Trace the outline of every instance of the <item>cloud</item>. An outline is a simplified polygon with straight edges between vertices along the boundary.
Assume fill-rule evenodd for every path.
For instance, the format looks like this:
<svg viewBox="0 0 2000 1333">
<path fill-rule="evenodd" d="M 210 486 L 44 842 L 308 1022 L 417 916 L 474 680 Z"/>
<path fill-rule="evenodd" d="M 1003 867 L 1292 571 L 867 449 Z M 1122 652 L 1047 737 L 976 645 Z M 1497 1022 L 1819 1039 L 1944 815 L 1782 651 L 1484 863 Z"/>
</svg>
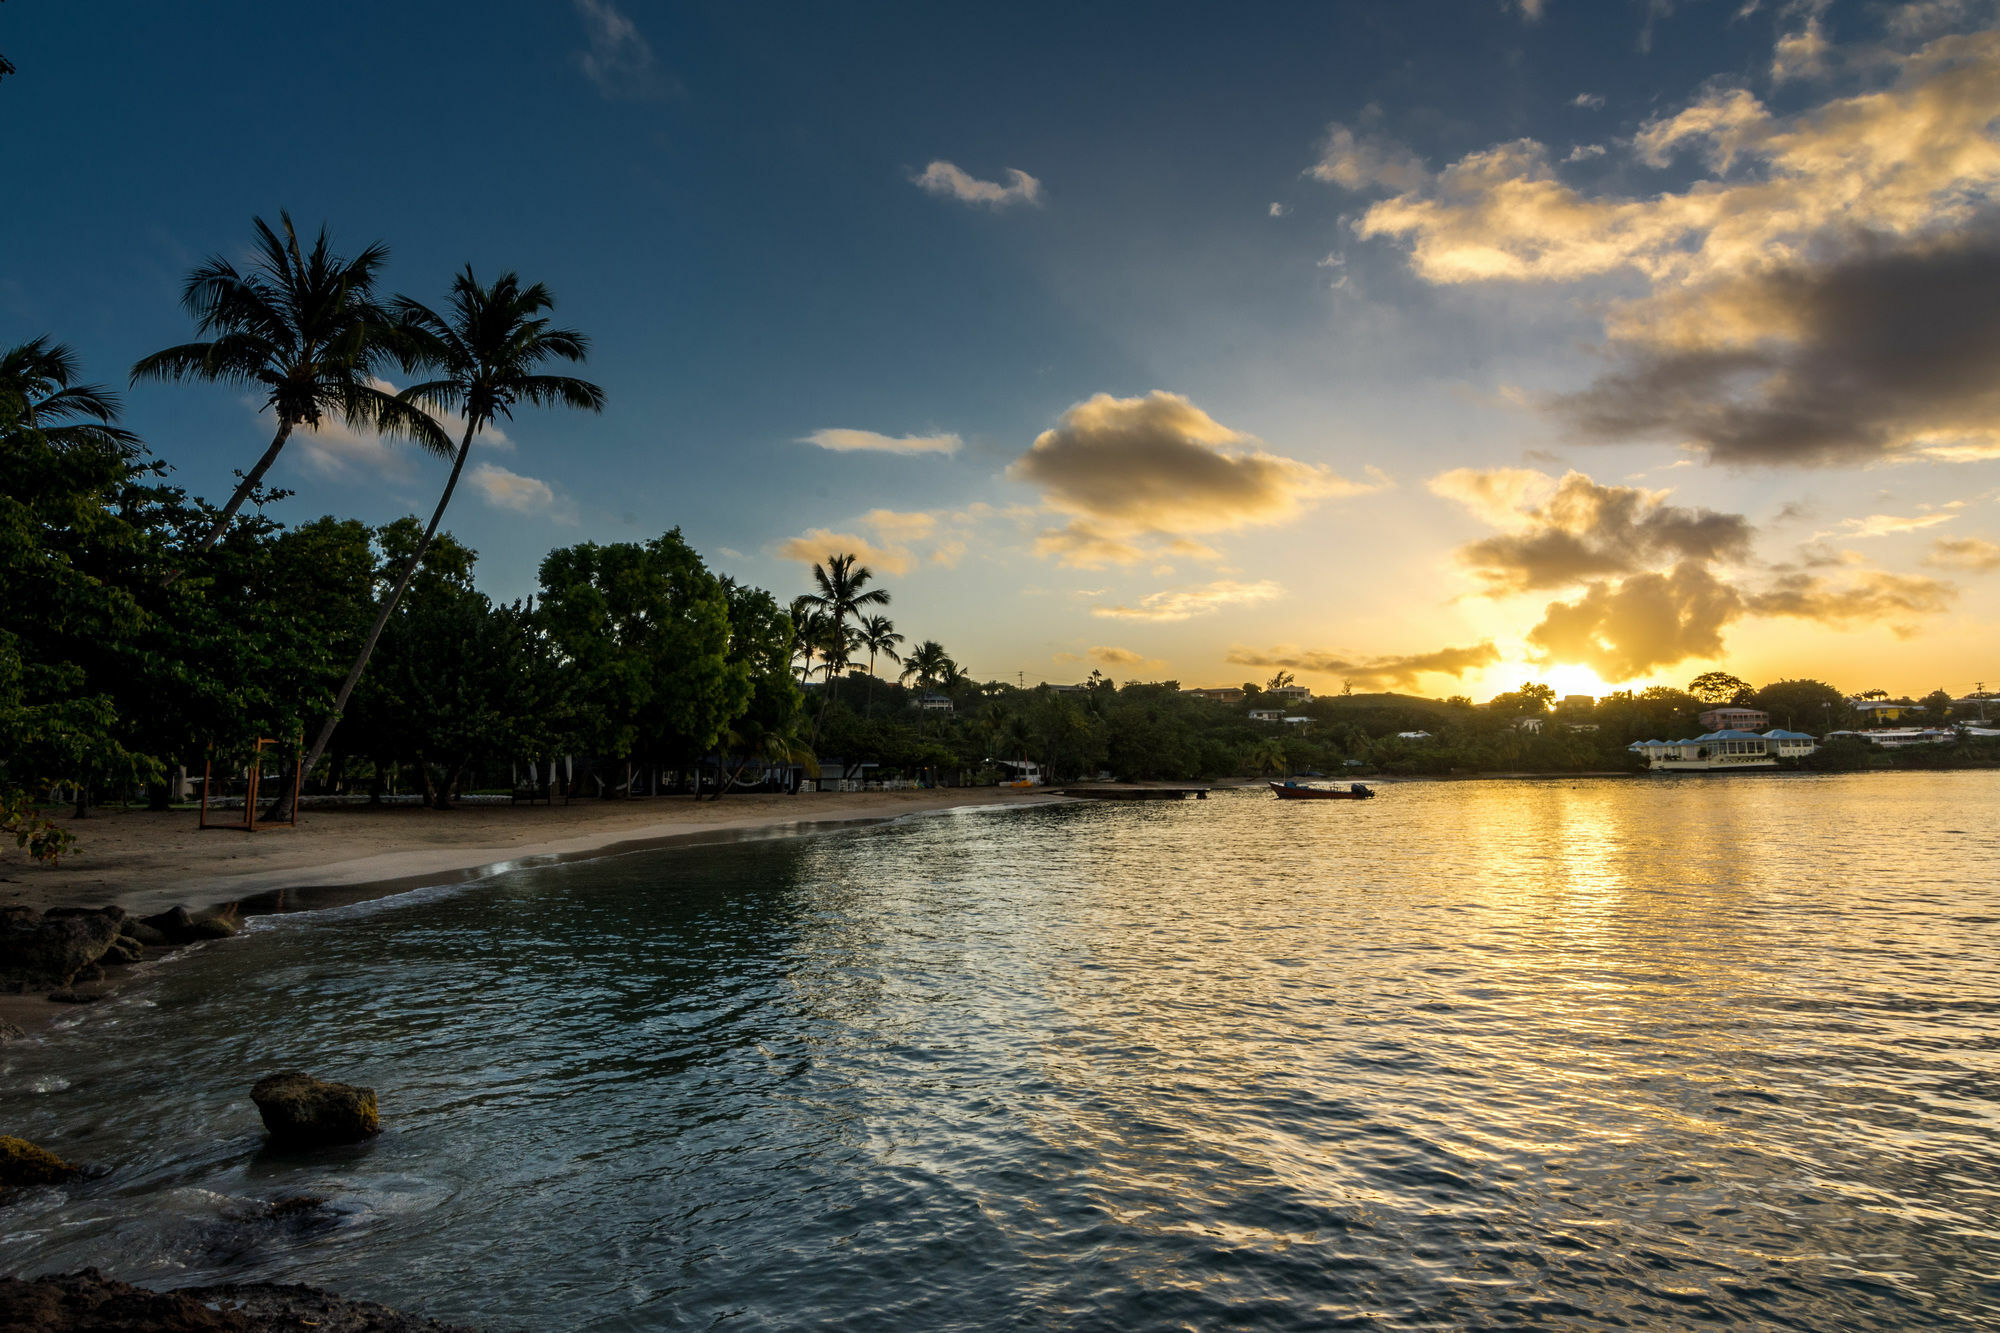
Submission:
<svg viewBox="0 0 2000 1333">
<path fill-rule="evenodd" d="M 1933 544 L 1932 553 L 1925 558 L 1924 563 L 1934 567 L 1959 569 L 1977 573 L 1985 573 L 2000 570 L 2000 544 L 1978 538 L 1938 538 Z"/>
<path fill-rule="evenodd" d="M 1280 218 L 1290 214 L 1290 206 L 1274 201 L 1268 205 L 1268 216 L 1275 218 Z"/>
<path fill-rule="evenodd" d="M 676 90 L 676 82 L 658 68 L 652 48 L 634 22 L 609 0 L 572 0 L 584 23 L 590 49 L 575 53 L 574 58 L 579 69 L 607 99 L 634 101 L 661 98 Z"/>
<path fill-rule="evenodd" d="M 1885 622 L 1900 637 L 1908 637 L 1916 631 L 1909 618 L 1937 614 L 1947 610 L 1958 594 L 1954 585 L 1924 576 L 1895 574 L 1885 571 L 1865 571 L 1842 586 L 1810 573 L 1783 575 L 1770 590 L 1747 598 L 1748 607 L 1758 615 L 1794 617 L 1836 627 L 1861 624 L 1871 627 Z"/>
<path fill-rule="evenodd" d="M 1742 515 L 1665 504 L 1667 492 L 1601 484 L 1574 470 L 1558 480 L 1528 469 L 1457 469 L 1431 479 L 1432 492 L 1460 501 L 1486 520 L 1509 531 L 1468 544 L 1457 553 L 1493 596 L 1572 586 L 1593 579 L 1638 572 L 1665 562 L 1739 562 L 1749 555 L 1753 529 Z"/>
<path fill-rule="evenodd" d="M 1371 135 L 1359 135 L 1351 128 L 1339 122 L 1330 123 L 1321 147 L 1319 160 L 1303 174 L 1356 192 L 1380 185 L 1401 191 L 1419 189 L 1428 176 L 1421 160 L 1403 146 L 1385 138 Z"/>
<path fill-rule="evenodd" d="M 963 446 L 960 436 L 950 433 L 927 436 L 911 436 L 893 437 L 870 431 L 841 428 L 829 428 L 816 431 L 796 441 L 836 452 L 882 452 L 900 454 L 936 453 L 949 455 L 957 452 Z"/>
<path fill-rule="evenodd" d="M 1268 453 L 1254 438 L 1221 425 L 1181 395 L 1157 391 L 1146 396 L 1121 399 L 1103 393 L 1070 408 L 1008 469 L 1010 478 L 1038 487 L 1048 508 L 1071 517 L 1066 527 L 1046 530 L 1037 541 L 1037 551 L 1083 567 L 1133 563 L 1153 555 L 1160 542 L 1187 541 L 1187 536 L 1289 522 L 1321 498 L 1361 494 L 1382 488 L 1387 479 L 1355 484 L 1324 467 Z"/>
<path fill-rule="evenodd" d="M 1793 80 L 1818 78 L 1826 74 L 1828 54 L 1831 48 L 1825 37 L 1817 15 L 1812 15 L 1799 30 L 1781 35 L 1776 44 L 1770 73 L 1773 83 L 1778 84 Z"/>
<path fill-rule="evenodd" d="M 1042 186 L 1038 179 L 1018 169 L 1006 169 L 1006 185 L 975 178 L 947 160 L 933 160 L 923 171 L 912 176 L 913 183 L 928 193 L 998 210 L 1015 204 L 1042 205 Z"/>
<path fill-rule="evenodd" d="M 1244 582 L 1224 580 L 1192 587 L 1165 590 L 1144 596 L 1134 605 L 1095 606 L 1090 609 L 1094 616 L 1151 621 L 1178 621 L 1214 612 L 1228 606 L 1269 601 L 1282 595 L 1282 587 L 1271 581 Z"/>
<path fill-rule="evenodd" d="M 1609 682 L 1630 679 L 1690 658 L 1719 656 L 1726 628 L 1747 616 L 1798 618 L 1837 628 L 1887 622 L 1899 635 L 1913 633 L 1912 619 L 1945 610 L 1957 590 L 1937 580 L 1864 568 L 1861 556 L 1807 544 L 1798 563 L 1769 567 L 1759 577 L 1723 576 L 1715 567 L 1749 566 L 1755 531 L 1742 515 L 1666 504 L 1667 492 L 1601 484 L 1576 471 L 1558 479 L 1529 469 L 1456 469 L 1431 479 L 1430 490 L 1462 504 L 1501 532 L 1460 547 L 1458 558 L 1480 582 L 1487 596 L 1504 597 L 1542 589 L 1581 589 L 1574 598 L 1549 602 L 1526 637 L 1530 652 L 1538 661 L 1588 664 Z M 1905 519 L 1876 517 L 1853 521 L 1855 534 Z M 1837 580 L 1817 571 L 1841 570 Z"/>
<path fill-rule="evenodd" d="M 1844 520 L 1845 535 L 1856 537 L 1871 537 L 1906 534 L 1945 523 L 1956 517 L 1955 512 L 1947 511 L 1913 516 L 1875 515 Z"/>
<path fill-rule="evenodd" d="M 1606 98 L 1600 94 L 1585 92 L 1575 96 L 1570 103 L 1573 107 L 1592 110 L 1599 109 L 1606 105 Z"/>
<path fill-rule="evenodd" d="M 1514 6 L 1520 13 L 1524 21 L 1531 23 L 1537 23 L 1544 17 L 1548 0 L 1514 0 Z"/>
<path fill-rule="evenodd" d="M 852 554 L 862 563 L 880 572 L 898 575 L 907 574 L 913 562 L 913 555 L 906 549 L 878 545 L 859 535 L 815 527 L 800 536 L 784 539 L 775 552 L 782 558 L 808 564 L 823 562 L 833 554 Z"/>
<path fill-rule="evenodd" d="M 545 482 L 487 462 L 479 462 L 465 474 L 469 484 L 492 506 L 524 514 L 544 515 L 560 522 L 572 522 L 575 517 L 573 506 L 559 495 Z"/>
<path fill-rule="evenodd" d="M 1467 672 L 1482 669 L 1501 661 L 1501 654 L 1492 642 L 1488 641 L 1467 647 L 1448 647 L 1420 654 L 1367 656 L 1283 646 L 1261 651 L 1234 645 L 1227 656 L 1229 663 L 1264 668 L 1276 668 L 1341 677 L 1349 683 L 1410 687 L 1424 674 L 1440 674 L 1460 678 Z"/>
<path fill-rule="evenodd" d="M 1415 273 L 1432 283 L 1557 282 L 1636 274 L 1646 293 L 1612 306 L 1605 332 L 1618 364 L 1584 392 L 1553 403 L 1587 439 L 1657 438 L 1692 446 L 1717 463 L 1857 463 L 1919 449 L 1943 460 L 2000 456 L 2000 405 L 1986 386 L 2000 332 L 2000 249 L 1992 240 L 2000 207 L 2000 30 L 1944 34 L 1911 51 L 1864 50 L 1850 60 L 1894 76 L 1791 114 L 1776 113 L 1743 87 L 1712 86 L 1680 111 L 1645 124 L 1627 146 L 1635 168 L 1691 165 L 1690 182 L 1654 193 L 1584 190 L 1565 181 L 1545 146 L 1527 138 L 1491 145 L 1432 173 L 1392 143 L 1335 136 L 1310 174 L 1348 186 L 1390 190 L 1354 224 L 1358 235 L 1403 243 Z M 1787 49 L 1788 70 L 1805 58 L 1804 34 Z"/>
<path fill-rule="evenodd" d="M 872 509 L 860 517 L 856 524 L 871 536 L 816 527 L 779 543 L 774 552 L 782 558 L 808 563 L 822 562 L 833 553 L 851 553 L 879 571 L 904 575 L 925 560 L 944 567 L 954 567 L 967 551 L 972 528 L 983 519 L 1007 513 L 982 503 L 955 511 L 897 511 L 885 508 Z"/>
<path fill-rule="evenodd" d="M 1115 668 L 1134 667 L 1149 664 L 1162 665 L 1158 659 L 1151 659 L 1138 652 L 1117 646 L 1094 646 L 1088 649 L 1088 657 L 1102 666 Z"/>
<path fill-rule="evenodd" d="M 1697 563 L 1687 562 L 1666 573 L 1647 572 L 1616 583 L 1596 582 L 1576 602 L 1548 604 L 1543 619 L 1526 635 L 1530 651 L 1540 662 L 1585 663 L 1607 682 L 1627 680 L 1692 657 L 1719 657 L 1723 644 L 1721 631 L 1744 613 L 1741 595 Z"/>
<path fill-rule="evenodd" d="M 1584 436 L 1653 439 L 1692 443 L 1713 461 L 1740 464 L 1844 464 L 1912 454 L 1959 462 L 2000 456 L 2000 380 L 1991 373 L 2000 351 L 2000 224 L 1993 231 L 1898 247 L 1876 237 L 1860 252 L 1832 265 L 1789 264 L 1664 299 L 1619 332 L 1623 364 L 1581 392 L 1555 400 L 1556 409 Z"/>
<path fill-rule="evenodd" d="M 1574 146 L 1564 159 L 1564 163 L 1573 163 L 1590 160 L 1605 155 L 1608 150 L 1603 144 L 1583 144 Z"/>
<path fill-rule="evenodd" d="M 413 476 L 409 447 L 388 441 L 373 431 L 357 429 L 344 420 L 328 416 L 319 425 L 302 427 L 294 435 L 301 460 L 321 476 L 342 477 L 353 471 L 400 479 Z"/>
</svg>

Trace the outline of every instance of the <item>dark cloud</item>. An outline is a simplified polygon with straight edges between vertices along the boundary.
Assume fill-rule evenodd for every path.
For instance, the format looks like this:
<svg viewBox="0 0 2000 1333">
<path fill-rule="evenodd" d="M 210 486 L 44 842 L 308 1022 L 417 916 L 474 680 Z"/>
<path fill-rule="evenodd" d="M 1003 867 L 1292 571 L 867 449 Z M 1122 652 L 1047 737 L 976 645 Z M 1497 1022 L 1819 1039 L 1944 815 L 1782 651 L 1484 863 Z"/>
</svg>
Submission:
<svg viewBox="0 0 2000 1333">
<path fill-rule="evenodd" d="M 1467 647 L 1450 647 L 1418 654 L 1364 657 L 1325 651 L 1279 648 L 1261 651 L 1235 646 L 1226 659 L 1233 664 L 1264 668 L 1277 668 L 1336 676 L 1354 684 L 1409 687 L 1415 684 L 1418 677 L 1429 673 L 1461 677 L 1466 673 L 1496 664 L 1502 656 L 1491 641 Z"/>
<path fill-rule="evenodd" d="M 1477 574 L 1492 595 L 1561 588 L 1680 561 L 1733 563 L 1748 557 L 1754 531 L 1743 515 L 1666 504 L 1663 492 L 1602 484 L 1574 470 L 1553 483 L 1545 475 L 1509 469 L 1485 471 L 1460 469 L 1432 479 L 1432 491 L 1461 501 L 1500 525 L 1517 528 L 1461 547 L 1457 557 Z M 1537 485 L 1554 490 L 1536 500 Z"/>
<path fill-rule="evenodd" d="M 1843 585 L 1817 575 L 1798 573 L 1782 575 L 1766 590 L 1746 598 L 1747 608 L 1756 615 L 1793 617 L 1839 628 L 1855 624 L 1885 624 L 1901 638 L 1916 632 L 1910 618 L 1944 612 L 1958 595 L 1955 585 L 1928 577 L 1871 570 L 1859 572 Z"/>
<path fill-rule="evenodd" d="M 1977 573 L 1985 573 L 2000 570 L 2000 544 L 1978 538 L 1940 538 L 1935 541 L 1931 554 L 1926 557 L 1924 563 L 1936 567 L 1962 569 Z"/>
<path fill-rule="evenodd" d="M 1990 225 L 1973 234 L 1900 249 L 1875 238 L 1841 261 L 1821 267 L 1794 266 L 1686 294 L 1660 321 L 1628 329 L 1621 366 L 1579 393 L 1556 400 L 1558 409 L 1583 436 L 1604 440 L 1651 438 L 1690 443 L 1718 463 L 1826 465 L 1862 462 L 1917 448 L 1946 457 L 2000 456 L 2000 237 Z"/>
<path fill-rule="evenodd" d="M 1043 532 L 1037 550 L 1083 567 L 1134 561 L 1158 553 L 1158 543 L 1141 544 L 1133 540 L 1225 531 L 1291 520 L 1318 498 L 1365 493 L 1380 486 L 1346 481 L 1325 467 L 1267 453 L 1254 438 L 1221 425 L 1182 395 L 1156 391 L 1146 396 L 1121 399 L 1102 393 L 1070 408 L 1008 470 L 1011 478 L 1039 487 L 1049 508 L 1072 517 L 1068 526 Z"/>
</svg>

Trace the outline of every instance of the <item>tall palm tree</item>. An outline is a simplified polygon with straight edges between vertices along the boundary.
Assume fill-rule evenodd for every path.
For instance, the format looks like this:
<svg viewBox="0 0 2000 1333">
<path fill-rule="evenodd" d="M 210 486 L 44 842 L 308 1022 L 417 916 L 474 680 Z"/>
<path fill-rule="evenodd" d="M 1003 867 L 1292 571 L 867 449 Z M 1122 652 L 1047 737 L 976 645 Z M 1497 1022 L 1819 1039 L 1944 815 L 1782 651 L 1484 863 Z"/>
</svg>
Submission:
<svg viewBox="0 0 2000 1333">
<path fill-rule="evenodd" d="M 804 685 L 811 676 L 813 661 L 825 636 L 824 618 L 814 605 L 811 596 L 799 596 L 790 603 L 789 613 L 793 626 L 792 657 L 800 663 L 800 686 Z"/>
<path fill-rule="evenodd" d="M 0 409 L 5 419 L 38 431 L 45 440 L 60 447 L 94 447 L 122 453 L 135 449 L 138 437 L 114 424 L 122 408 L 117 394 L 103 387 L 77 383 L 80 368 L 71 348 L 42 336 L 0 352 Z"/>
<path fill-rule="evenodd" d="M 808 600 L 825 614 L 832 624 L 831 638 L 844 649 L 848 641 L 845 631 L 847 620 L 859 618 L 865 608 L 890 605 L 890 593 L 880 588 L 868 589 L 867 585 L 874 577 L 871 569 L 857 563 L 858 557 L 851 554 L 829 554 L 824 566 L 815 562 L 813 572 L 816 591 L 808 595 Z M 832 688 L 832 679 L 829 673 L 829 696 Z"/>
<path fill-rule="evenodd" d="M 405 388 L 399 399 L 433 412 L 462 414 L 465 424 L 448 479 L 421 540 L 410 554 L 396 584 L 385 599 L 304 765 L 309 773 L 324 752 L 383 631 L 431 545 L 458 482 L 474 439 L 489 424 L 502 416 L 511 420 L 517 403 L 601 411 L 606 397 L 600 387 L 581 379 L 539 373 L 537 368 L 552 357 L 579 363 L 587 358 L 589 339 L 578 331 L 552 328 L 542 313 L 554 307 L 554 298 L 543 284 L 524 287 L 515 273 L 504 273 L 490 285 L 480 284 L 469 264 L 453 281 L 447 313 L 437 312 L 407 297 L 397 297 L 399 339 L 411 364 L 438 372 L 440 377 Z"/>
<path fill-rule="evenodd" d="M 900 679 L 908 680 L 914 677 L 919 687 L 919 734 L 923 728 L 922 697 L 934 689 L 949 675 L 957 671 L 957 667 L 940 643 L 934 640 L 925 640 L 904 657 Z"/>
<path fill-rule="evenodd" d="M 877 614 L 864 618 L 859 625 L 861 646 L 867 647 L 869 655 L 868 713 L 872 716 L 872 692 L 875 664 L 878 655 L 895 662 L 901 662 L 897 647 L 906 637 L 895 631 L 893 623 L 884 615 Z"/>
<path fill-rule="evenodd" d="M 181 301 L 208 340 L 180 344 L 145 357 L 132 368 L 132 380 L 198 380 L 260 386 L 278 425 L 270 445 L 241 481 L 194 554 L 212 549 L 246 499 L 256 490 L 297 426 L 316 427 L 329 414 L 393 438 L 406 438 L 444 457 L 451 453 L 450 437 L 425 414 L 375 382 L 374 372 L 391 358 L 395 332 L 372 290 L 389 252 L 377 242 L 349 261 L 334 254 L 324 226 L 309 251 L 302 247 L 289 214 L 280 212 L 281 234 L 256 217 L 257 258 L 247 273 L 216 255 L 189 274 Z"/>
</svg>

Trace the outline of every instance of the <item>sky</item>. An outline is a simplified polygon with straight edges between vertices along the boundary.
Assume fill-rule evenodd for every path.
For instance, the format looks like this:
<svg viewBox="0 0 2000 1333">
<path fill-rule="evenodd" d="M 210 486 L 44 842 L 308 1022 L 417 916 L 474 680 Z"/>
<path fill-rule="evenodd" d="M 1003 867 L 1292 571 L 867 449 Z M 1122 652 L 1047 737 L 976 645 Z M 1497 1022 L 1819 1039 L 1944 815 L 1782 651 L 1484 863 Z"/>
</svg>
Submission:
<svg viewBox="0 0 2000 1333">
<path fill-rule="evenodd" d="M 787 6 L 584 0 L 298 6 L 15 0 L 0 8 L 0 130 L 33 151 L 0 206 L 0 345 L 48 334 L 75 348 L 90 378 L 122 387 L 135 359 L 193 336 L 180 283 L 208 255 L 247 260 L 254 218 L 288 212 L 347 252 L 385 241 L 388 288 L 437 304 L 460 267 L 547 283 L 561 323 L 589 333 L 602 415 L 525 409 L 479 443 L 445 526 L 479 551 L 480 585 L 499 599 L 528 595 L 552 546 L 647 539 L 676 526 L 715 569 L 792 597 L 828 553 L 857 552 L 873 570 L 909 643 L 934 637 L 980 679 L 1242 682 L 1289 670 L 1317 691 L 1388 689 L 1482 699 L 1533 678 L 1570 694 L 1684 681 L 1718 666 L 1754 681 L 1799 676 L 1898 693 L 2000 687 L 2000 21 L 1991 0 L 1516 0 L 1252 5 Z M 282 519 L 429 513 L 446 465 L 335 422 L 290 444 L 274 472 Z M 227 385 L 135 384 L 126 418 L 189 488 L 219 500 L 271 437 L 254 397 Z"/>
</svg>

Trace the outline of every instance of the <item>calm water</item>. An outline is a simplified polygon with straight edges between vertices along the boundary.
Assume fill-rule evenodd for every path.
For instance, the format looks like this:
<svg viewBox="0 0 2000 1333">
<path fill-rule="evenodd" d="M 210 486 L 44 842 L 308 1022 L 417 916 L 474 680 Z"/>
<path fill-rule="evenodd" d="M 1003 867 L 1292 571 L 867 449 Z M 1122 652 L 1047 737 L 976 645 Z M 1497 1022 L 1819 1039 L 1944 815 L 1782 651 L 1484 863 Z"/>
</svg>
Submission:
<svg viewBox="0 0 2000 1333">
<path fill-rule="evenodd" d="M 142 1282 L 289 1278 L 501 1328 L 838 1327 L 865 1329 L 2000 1328 L 2000 774 L 1401 785 L 1368 805 L 1295 805 L 1248 793 L 1183 804 L 963 812 L 808 839 L 657 853 L 508 874 L 465 888 L 271 921 L 77 1018 L 59 1042 L 0 1054 L 0 1127 L 113 1169 L 101 1179 L 0 1210 L 0 1271 L 26 1273 L 91 1264 Z M 372 1145 L 303 1158 L 267 1154 L 246 1088 L 261 1072 L 292 1065 L 378 1088 L 389 1131 Z M 308 1192 L 332 1201 L 321 1223 L 257 1221 L 256 1202 Z"/>
</svg>

